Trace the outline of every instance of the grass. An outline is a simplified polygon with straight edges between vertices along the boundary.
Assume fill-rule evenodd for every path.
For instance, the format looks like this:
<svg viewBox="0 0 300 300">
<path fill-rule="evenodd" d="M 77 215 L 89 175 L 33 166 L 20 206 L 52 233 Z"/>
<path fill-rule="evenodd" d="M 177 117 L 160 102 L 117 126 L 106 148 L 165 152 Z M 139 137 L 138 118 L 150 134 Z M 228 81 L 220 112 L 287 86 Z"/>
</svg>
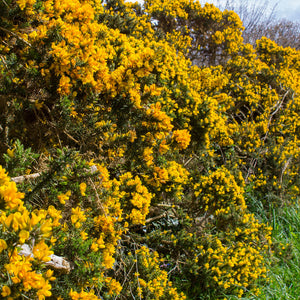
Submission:
<svg viewBox="0 0 300 300">
<path fill-rule="evenodd" d="M 297 204 L 273 210 L 272 217 L 273 229 L 274 253 L 273 257 L 269 260 L 269 274 L 268 272 L 269 283 L 261 287 L 262 293 L 259 299 L 279 300 L 282 299 L 288 300 L 289 299 L 299 299 L 300 295 L 300 208 L 299 203 Z"/>
<path fill-rule="evenodd" d="M 300 201 L 297 203 L 278 208 L 273 208 L 268 211 L 264 210 L 262 203 L 258 200 L 250 197 L 250 210 L 256 214 L 263 222 L 268 223 L 273 227 L 272 238 L 273 242 L 273 246 L 271 255 L 267 262 L 268 264 L 268 281 L 262 281 L 257 285 L 262 293 L 258 296 L 252 295 L 249 293 L 243 298 L 232 297 L 224 298 L 232 300 L 236 299 L 253 300 L 300 300 Z"/>
</svg>

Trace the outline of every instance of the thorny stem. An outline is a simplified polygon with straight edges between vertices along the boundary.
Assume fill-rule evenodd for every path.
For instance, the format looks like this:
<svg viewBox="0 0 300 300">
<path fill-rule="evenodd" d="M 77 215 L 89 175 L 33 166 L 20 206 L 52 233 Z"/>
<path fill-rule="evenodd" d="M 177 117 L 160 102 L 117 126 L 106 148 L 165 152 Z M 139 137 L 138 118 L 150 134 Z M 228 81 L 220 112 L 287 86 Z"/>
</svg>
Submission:
<svg viewBox="0 0 300 300">
<path fill-rule="evenodd" d="M 141 289 L 139 279 L 139 274 L 138 265 L 138 261 L 136 251 L 136 247 L 134 243 L 135 258 L 136 262 L 135 261 L 136 265 L 137 279 L 139 290 L 140 291 Z M 140 293 L 139 294 L 139 298 L 140 300 L 142 299 Z"/>
<path fill-rule="evenodd" d="M 0 30 L 1 30 L 10 34 L 14 36 L 23 42 L 27 45 L 31 47 L 32 46 L 29 42 L 25 40 L 17 34 L 7 29 L 0 26 Z"/>
</svg>

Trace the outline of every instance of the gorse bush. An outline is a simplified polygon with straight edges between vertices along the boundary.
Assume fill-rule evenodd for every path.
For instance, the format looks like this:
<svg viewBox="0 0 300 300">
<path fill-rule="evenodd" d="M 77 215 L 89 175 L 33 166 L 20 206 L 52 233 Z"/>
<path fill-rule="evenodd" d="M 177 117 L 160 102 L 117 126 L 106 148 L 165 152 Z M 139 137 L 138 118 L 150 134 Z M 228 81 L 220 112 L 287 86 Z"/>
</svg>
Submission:
<svg viewBox="0 0 300 300">
<path fill-rule="evenodd" d="M 258 199 L 264 210 L 295 203 L 299 192 L 299 50 L 284 48 L 265 38 L 258 40 L 256 49 L 242 41 L 242 22 L 233 11 L 221 11 L 209 3 L 203 6 L 196 1 L 145 1 L 144 5 L 117 0 L 109 1 L 72 1 L 0 0 L 0 136 L 1 164 L 0 183 L 1 271 L 0 284 L 3 299 L 199 299 L 210 296 L 214 299 L 259 293 L 258 282 L 266 281 L 267 269 L 266 258 L 272 253 L 271 228 L 254 214 L 252 199 Z"/>
</svg>

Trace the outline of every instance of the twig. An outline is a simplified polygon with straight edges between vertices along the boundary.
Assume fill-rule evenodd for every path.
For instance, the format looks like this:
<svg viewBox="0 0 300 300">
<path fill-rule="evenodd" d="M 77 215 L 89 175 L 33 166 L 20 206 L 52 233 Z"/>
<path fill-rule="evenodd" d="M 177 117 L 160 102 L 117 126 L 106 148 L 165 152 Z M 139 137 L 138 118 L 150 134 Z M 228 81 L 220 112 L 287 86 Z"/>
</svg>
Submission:
<svg viewBox="0 0 300 300">
<path fill-rule="evenodd" d="M 67 135 L 68 139 L 69 138 L 77 144 L 80 144 L 80 142 L 73 137 L 65 130 L 62 132 Z"/>
<path fill-rule="evenodd" d="M 221 147 L 219 144 L 217 144 L 220 150 L 224 164 L 226 163 L 226 159 Z"/>
<path fill-rule="evenodd" d="M 4 3 L 8 8 L 9 6 L 5 0 L 2 0 L 3 4 Z"/>
<path fill-rule="evenodd" d="M 50 122 L 49 122 L 52 127 L 53 127 L 57 137 L 62 153 L 64 154 L 64 152 L 61 141 L 59 135 L 59 134 L 57 127 L 53 124 L 55 123 L 52 113 L 51 115 L 51 111 L 49 107 L 48 106 L 44 106 L 46 109 L 51 119 L 52 123 Z M 36 111 L 35 112 L 36 114 Z"/>
<path fill-rule="evenodd" d="M 163 214 L 150 218 L 145 221 L 146 225 L 147 223 L 151 223 L 151 222 L 162 218 L 168 215 L 167 214 L 165 211 Z"/>
<path fill-rule="evenodd" d="M 278 100 L 278 101 L 275 105 L 275 106 L 271 108 L 272 109 L 270 110 L 275 109 L 271 114 L 269 118 L 266 132 L 265 136 L 261 139 L 264 141 L 265 141 L 267 137 L 269 132 L 269 128 L 274 115 L 276 114 L 281 107 L 285 99 L 290 91 L 288 89 L 284 95 L 281 100 L 282 101 Z"/>
<path fill-rule="evenodd" d="M 184 167 L 188 165 L 195 157 L 193 156 L 190 158 L 185 162 L 184 163 Z"/>
<path fill-rule="evenodd" d="M 248 170 L 245 180 L 247 183 L 248 179 L 248 177 L 251 176 L 249 175 L 253 173 L 253 168 L 254 170 L 257 164 L 257 160 L 258 161 L 256 158 L 252 158 L 250 164 L 250 168 L 249 166 Z"/>
<path fill-rule="evenodd" d="M 280 184 L 282 184 L 284 172 L 285 172 L 293 157 L 292 155 L 290 158 L 289 156 L 289 158 L 286 162 L 282 170 L 280 178 Z"/>
<path fill-rule="evenodd" d="M 99 207 L 102 211 L 105 216 L 107 216 L 107 213 L 106 215 L 105 209 L 101 201 L 99 196 L 95 185 L 91 178 L 89 178 L 89 180 L 91 183 L 96 195 L 97 201 L 97 203 Z"/>
<path fill-rule="evenodd" d="M 172 274 L 170 273 L 177 269 L 180 271 L 179 266 L 178 268 L 178 263 L 176 260 L 176 264 L 175 267 L 172 268 L 168 273 L 168 275 Z"/>
<path fill-rule="evenodd" d="M 179 205 L 171 204 L 161 203 L 159 203 L 155 205 L 156 207 L 171 208 L 176 208 L 174 207 L 179 208 L 181 207 Z"/>
<path fill-rule="evenodd" d="M 133 263 L 130 269 L 126 275 L 126 271 L 125 273 L 125 277 L 122 284 L 122 288 L 123 288 L 125 284 L 128 277 L 135 265 L 135 263 Z M 119 298 L 120 294 L 116 296 L 115 300 L 118 298 Z"/>
<path fill-rule="evenodd" d="M 136 252 L 136 246 L 134 243 L 135 258 L 136 261 L 135 262 L 136 265 L 137 279 L 139 290 L 140 292 L 141 290 L 139 279 L 139 275 L 138 264 L 138 260 Z M 141 300 L 142 298 L 141 299 L 141 295 L 139 292 L 139 299 Z"/>
<path fill-rule="evenodd" d="M 270 115 L 267 126 L 267 128 L 266 132 L 264 136 L 261 140 L 264 142 L 265 142 L 268 136 L 271 123 L 274 116 L 279 110 L 281 108 L 284 101 L 290 91 L 291 90 L 287 90 L 285 94 L 283 95 L 282 99 L 277 101 L 277 102 L 270 110 L 275 109 Z M 247 181 L 249 176 L 250 176 L 250 173 L 253 172 L 253 168 L 255 168 L 258 160 L 253 158 L 251 161 L 250 166 L 247 173 L 245 180 Z M 283 173 L 285 170 L 287 166 L 285 166 L 283 171 L 281 175 L 281 180 L 282 182 Z"/>
<path fill-rule="evenodd" d="M 209 221 L 207 220 L 213 216 L 211 215 L 206 212 L 205 213 L 202 217 L 200 217 L 195 219 L 195 225 L 196 227 L 200 227 L 201 229 L 205 228 L 205 224 Z"/>
<path fill-rule="evenodd" d="M 17 34 L 7 29 L 0 26 L 0 30 L 1 30 L 10 34 L 14 36 L 25 43 L 27 45 L 31 47 L 31 44 L 22 38 Z"/>
<path fill-rule="evenodd" d="M 0 56 L 2 61 L 6 68 L 7 70 L 8 68 L 7 64 L 3 56 L 1 54 Z"/>
</svg>

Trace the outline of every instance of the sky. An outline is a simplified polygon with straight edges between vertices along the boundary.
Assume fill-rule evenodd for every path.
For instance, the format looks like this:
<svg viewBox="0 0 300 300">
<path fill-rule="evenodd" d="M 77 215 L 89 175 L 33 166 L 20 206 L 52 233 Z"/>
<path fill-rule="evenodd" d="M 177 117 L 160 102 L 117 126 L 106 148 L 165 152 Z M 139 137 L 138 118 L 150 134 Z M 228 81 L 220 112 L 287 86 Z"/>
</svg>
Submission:
<svg viewBox="0 0 300 300">
<path fill-rule="evenodd" d="M 277 8 L 278 14 L 278 15 L 292 21 L 296 21 L 300 22 L 300 0 L 281 0 L 278 5 L 278 10 Z"/>
<path fill-rule="evenodd" d="M 268 5 L 270 9 L 275 7 L 276 6 L 275 10 L 277 19 L 281 19 L 284 18 L 291 21 L 295 21 L 300 22 L 300 0 L 268 0 Z M 200 0 L 200 3 L 204 3 L 207 2 L 211 3 L 215 3 L 215 4 L 219 2 L 224 4 L 227 0 Z M 252 0 L 256 2 L 256 4 L 258 3 L 262 4 L 266 1 L 263 0 L 258 2 L 256 1 L 258 0 Z M 238 0 L 234 1 L 238 3 Z M 251 0 L 250 0 L 247 1 L 251 2 Z"/>
</svg>

